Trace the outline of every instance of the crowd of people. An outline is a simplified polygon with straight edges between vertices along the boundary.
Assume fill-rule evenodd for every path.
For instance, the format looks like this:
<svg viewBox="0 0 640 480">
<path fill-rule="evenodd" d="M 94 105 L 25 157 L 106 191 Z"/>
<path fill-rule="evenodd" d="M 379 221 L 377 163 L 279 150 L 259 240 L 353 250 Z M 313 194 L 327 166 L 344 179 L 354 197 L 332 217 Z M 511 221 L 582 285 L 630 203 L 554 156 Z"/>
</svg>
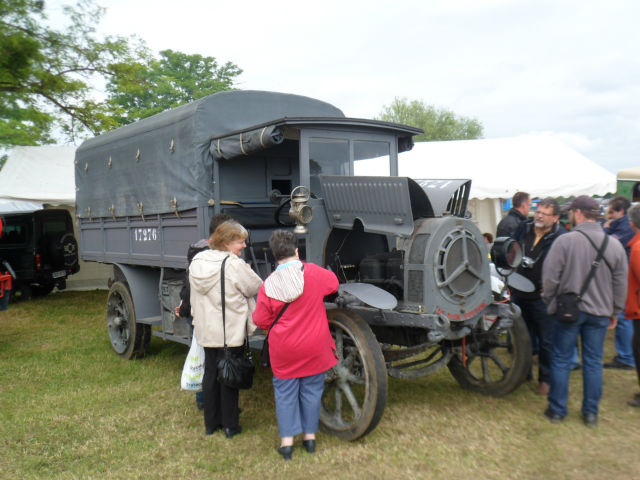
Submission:
<svg viewBox="0 0 640 480">
<path fill-rule="evenodd" d="M 598 407 L 602 394 L 603 368 L 635 370 L 640 384 L 640 205 L 631 206 L 625 197 L 615 197 L 609 202 L 605 221 L 600 214 L 600 207 L 594 199 L 587 196 L 579 196 L 566 208 L 569 220 L 566 229 L 559 221 L 562 210 L 554 198 L 540 199 L 532 219 L 528 218 L 532 207 L 532 198 L 527 192 L 517 192 L 512 199 L 512 207 L 497 227 L 496 237 L 511 237 L 519 242 L 523 251 L 523 261 L 516 272 L 533 282 L 534 290 L 525 292 L 511 288 L 511 299 L 520 309 L 530 333 L 533 353 L 538 355 L 538 381 L 536 392 L 547 396 L 548 406 L 543 414 L 553 423 L 561 422 L 568 413 L 567 405 L 570 372 L 581 368 L 584 386 L 581 413 L 585 425 L 591 427 L 598 424 Z M 602 363 L 607 329 L 615 329 L 616 356 L 610 361 Z M 574 301 L 576 315 L 568 316 L 564 313 L 568 297 Z M 633 407 L 640 407 L 640 392 L 627 403 Z M 582 355 L 582 366 L 578 358 L 578 344 Z"/>
<path fill-rule="evenodd" d="M 294 437 L 302 433 L 302 445 L 307 452 L 315 453 L 321 401 L 326 372 L 337 364 L 336 346 L 329 330 L 323 298 L 338 289 L 338 279 L 332 272 L 311 263 L 301 262 L 298 256 L 297 239 L 292 232 L 277 230 L 271 236 L 269 244 L 278 267 L 264 282 L 241 257 L 249 234 L 244 227 L 227 215 L 219 214 L 212 218 L 209 229 L 210 237 L 191 244 L 187 256 L 189 265 L 181 295 L 181 301 L 175 312 L 177 316 L 186 318 L 193 324 L 193 334 L 205 353 L 202 392 L 196 393 L 196 403 L 204 412 L 205 435 L 211 435 L 220 429 L 229 440 L 243 431 L 240 424 L 239 391 L 218 380 L 218 363 L 225 357 L 225 349 L 236 355 L 242 352 L 247 338 L 259 327 L 269 332 L 269 356 L 272 369 L 276 412 L 281 440 L 277 451 L 286 461 L 292 458 Z"/>
</svg>

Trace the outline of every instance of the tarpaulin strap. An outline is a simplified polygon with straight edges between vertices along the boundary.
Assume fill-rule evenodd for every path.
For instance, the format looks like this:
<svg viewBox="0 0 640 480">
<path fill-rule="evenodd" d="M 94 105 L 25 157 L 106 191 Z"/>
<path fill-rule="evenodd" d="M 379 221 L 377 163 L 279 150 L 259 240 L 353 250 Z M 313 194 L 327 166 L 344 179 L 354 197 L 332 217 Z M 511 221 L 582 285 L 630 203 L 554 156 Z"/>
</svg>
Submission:
<svg viewBox="0 0 640 480">
<path fill-rule="evenodd" d="M 464 367 L 466 368 L 467 364 L 466 351 L 466 337 L 463 337 L 462 340 L 462 362 Z"/>
<path fill-rule="evenodd" d="M 240 148 L 242 152 L 244 155 L 248 155 L 244 149 L 243 144 L 242 137 L 242 133 L 240 133 Z"/>
<path fill-rule="evenodd" d="M 263 135 L 266 130 L 267 127 L 264 127 L 261 132 L 260 137 L 260 144 L 263 148 L 267 148 L 266 147 L 263 142 Z"/>
<path fill-rule="evenodd" d="M 220 148 L 220 139 L 218 139 L 217 142 L 217 148 L 218 156 L 221 157 L 222 157 L 221 151 Z"/>
</svg>

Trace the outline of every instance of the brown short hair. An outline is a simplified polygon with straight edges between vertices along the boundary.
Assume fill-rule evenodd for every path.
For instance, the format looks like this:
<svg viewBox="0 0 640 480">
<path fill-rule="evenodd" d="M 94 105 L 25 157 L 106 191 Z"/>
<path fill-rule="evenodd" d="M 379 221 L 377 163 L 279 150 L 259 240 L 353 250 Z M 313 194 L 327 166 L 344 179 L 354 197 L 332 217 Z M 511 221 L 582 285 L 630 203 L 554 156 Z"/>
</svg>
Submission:
<svg viewBox="0 0 640 480">
<path fill-rule="evenodd" d="M 209 240 L 210 248 L 216 250 L 225 251 L 228 244 L 239 239 L 246 239 L 248 236 L 248 232 L 242 225 L 235 221 L 231 220 L 232 221 L 225 221 L 218 226 Z"/>
<path fill-rule="evenodd" d="M 512 200 L 512 204 L 514 208 L 518 208 L 519 207 L 526 201 L 530 198 L 530 194 L 526 192 L 516 192 L 513 197 Z"/>
<path fill-rule="evenodd" d="M 274 231 L 269 240 L 270 247 L 274 256 L 277 261 L 294 256 L 297 245 L 297 238 L 293 232 L 281 230 Z"/>
</svg>

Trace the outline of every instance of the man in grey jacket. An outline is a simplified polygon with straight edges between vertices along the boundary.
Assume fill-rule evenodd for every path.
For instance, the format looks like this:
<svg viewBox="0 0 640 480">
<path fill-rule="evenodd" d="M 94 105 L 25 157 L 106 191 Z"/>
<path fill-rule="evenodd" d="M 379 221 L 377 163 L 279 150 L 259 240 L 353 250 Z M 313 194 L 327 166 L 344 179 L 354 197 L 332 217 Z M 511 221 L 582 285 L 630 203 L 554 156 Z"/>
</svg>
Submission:
<svg viewBox="0 0 640 480">
<path fill-rule="evenodd" d="M 560 422 L 568 413 L 567 404 L 569 381 L 573 353 L 578 337 L 582 339 L 583 380 L 584 386 L 582 408 L 583 422 L 590 427 L 596 426 L 598 419 L 598 406 L 602 391 L 602 359 L 606 330 L 615 328 L 618 314 L 625 308 L 627 277 L 627 260 L 625 252 L 620 242 L 610 241 L 606 247 L 602 261 L 598 265 L 585 293 L 578 305 L 580 312 L 577 320 L 573 323 L 563 323 L 556 317 L 553 327 L 549 404 L 544 414 L 554 423 Z M 572 232 L 561 236 L 553 243 L 543 265 L 543 299 L 548 305 L 548 312 L 555 315 L 557 295 L 564 293 L 579 293 L 606 235 L 596 220 L 599 212 L 598 204 L 589 196 L 579 196 L 570 204 L 570 219 L 574 228 Z"/>
</svg>

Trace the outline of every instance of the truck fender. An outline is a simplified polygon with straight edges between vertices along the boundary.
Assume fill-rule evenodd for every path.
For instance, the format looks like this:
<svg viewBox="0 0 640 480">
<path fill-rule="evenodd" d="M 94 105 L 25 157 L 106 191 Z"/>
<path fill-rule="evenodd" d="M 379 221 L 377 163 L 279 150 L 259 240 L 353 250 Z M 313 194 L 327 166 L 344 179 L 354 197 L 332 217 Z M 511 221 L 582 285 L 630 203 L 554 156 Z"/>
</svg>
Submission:
<svg viewBox="0 0 640 480">
<path fill-rule="evenodd" d="M 137 323 L 150 323 L 154 320 L 158 320 L 161 314 L 159 295 L 160 269 L 138 266 L 117 264 L 113 264 L 115 280 L 124 280 L 127 284 L 133 300 Z"/>
</svg>

